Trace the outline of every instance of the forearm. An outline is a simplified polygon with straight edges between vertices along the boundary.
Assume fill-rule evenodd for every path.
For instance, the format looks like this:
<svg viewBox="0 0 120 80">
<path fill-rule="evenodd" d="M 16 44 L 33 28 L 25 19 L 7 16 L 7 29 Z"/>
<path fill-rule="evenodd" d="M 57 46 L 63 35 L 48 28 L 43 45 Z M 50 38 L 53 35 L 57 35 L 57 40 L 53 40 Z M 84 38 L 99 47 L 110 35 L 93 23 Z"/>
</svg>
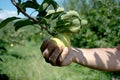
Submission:
<svg viewBox="0 0 120 80">
<path fill-rule="evenodd" d="M 88 67 L 100 70 L 109 71 L 116 71 L 120 70 L 120 51 L 114 48 L 115 49 L 111 48 L 101 48 L 87 49 L 83 49 L 73 48 L 73 51 L 76 55 L 75 62 L 77 63 L 85 66 Z"/>
</svg>

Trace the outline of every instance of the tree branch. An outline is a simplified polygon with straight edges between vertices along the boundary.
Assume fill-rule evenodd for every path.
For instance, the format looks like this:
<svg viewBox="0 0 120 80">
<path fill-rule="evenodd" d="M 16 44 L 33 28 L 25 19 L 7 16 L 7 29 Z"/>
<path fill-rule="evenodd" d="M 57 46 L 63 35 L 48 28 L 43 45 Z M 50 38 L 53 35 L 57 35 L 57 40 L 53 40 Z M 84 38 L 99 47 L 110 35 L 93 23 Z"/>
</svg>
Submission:
<svg viewBox="0 0 120 80">
<path fill-rule="evenodd" d="M 19 6 L 16 2 L 16 0 L 11 0 L 12 4 L 19 10 L 20 10 L 20 11 L 23 15 L 27 17 L 33 21 L 39 24 L 41 28 L 47 31 L 50 35 L 54 35 L 55 34 L 50 31 L 49 30 L 45 25 L 44 27 L 41 23 L 40 25 L 40 21 L 32 17 L 24 11 L 21 7 L 22 6 Z"/>
<path fill-rule="evenodd" d="M 29 15 L 25 12 L 24 11 L 16 2 L 15 0 L 11 0 L 11 1 L 15 7 L 19 10 L 20 10 L 21 13 L 27 17 L 35 22 L 37 22 L 39 21 L 35 19 Z"/>
</svg>

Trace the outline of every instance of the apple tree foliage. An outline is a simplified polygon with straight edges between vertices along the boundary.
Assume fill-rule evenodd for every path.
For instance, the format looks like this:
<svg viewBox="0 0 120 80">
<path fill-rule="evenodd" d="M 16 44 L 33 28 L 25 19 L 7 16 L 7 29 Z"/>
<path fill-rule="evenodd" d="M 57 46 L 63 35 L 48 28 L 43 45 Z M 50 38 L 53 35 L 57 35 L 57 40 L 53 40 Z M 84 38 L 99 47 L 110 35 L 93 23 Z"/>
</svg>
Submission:
<svg viewBox="0 0 120 80">
<path fill-rule="evenodd" d="M 119 40 L 120 34 L 120 0 L 71 0 L 67 1 L 64 1 L 64 6 L 66 10 L 72 9 L 77 10 L 80 14 L 81 15 L 85 15 L 82 17 L 87 18 L 88 22 L 89 22 L 87 26 L 82 28 L 78 35 L 72 36 L 74 37 L 73 42 L 74 45 L 80 47 L 85 47 L 89 48 L 96 47 L 114 47 L 118 45 L 119 43 L 120 45 L 120 38 Z"/>
<path fill-rule="evenodd" d="M 28 41 L 33 40 L 38 41 L 43 38 L 41 37 L 44 36 L 48 33 L 48 34 L 52 35 L 54 34 L 51 28 L 50 27 L 50 22 L 59 16 L 62 12 L 56 12 L 52 14 L 52 13 L 48 15 L 47 15 L 48 13 L 47 12 L 49 9 L 56 10 L 59 6 L 57 2 L 53 0 L 42 0 L 44 1 L 38 0 L 11 0 L 11 3 L 16 7 L 18 15 L 21 14 L 22 14 L 26 17 L 22 18 L 18 17 L 10 17 L 4 20 L 1 20 L 0 23 L 0 30 L 1 28 L 0 34 L 1 32 L 0 40 L 1 42 L 0 43 L 2 44 L 4 43 L 12 45 L 10 44 L 22 43 L 26 38 Z M 2 13 L 2 10 L 1 11 Z M 32 12 L 29 12 L 30 11 Z M 25 26 L 27 27 L 24 27 Z M 21 28 L 23 29 L 20 29 Z"/>
</svg>

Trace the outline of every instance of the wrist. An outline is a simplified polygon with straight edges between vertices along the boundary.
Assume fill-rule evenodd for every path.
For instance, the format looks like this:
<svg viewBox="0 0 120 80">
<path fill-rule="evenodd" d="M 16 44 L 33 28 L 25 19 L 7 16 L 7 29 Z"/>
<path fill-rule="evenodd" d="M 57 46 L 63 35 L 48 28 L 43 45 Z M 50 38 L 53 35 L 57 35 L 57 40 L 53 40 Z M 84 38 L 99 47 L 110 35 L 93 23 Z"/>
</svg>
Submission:
<svg viewBox="0 0 120 80">
<path fill-rule="evenodd" d="M 76 48 L 74 48 L 72 47 L 70 52 L 73 54 L 73 62 L 78 63 L 79 63 L 79 56 L 78 58 L 79 54 L 79 50 Z"/>
<path fill-rule="evenodd" d="M 76 64 L 87 65 L 87 61 L 83 53 L 83 50 L 79 48 L 72 48 L 73 54 L 74 54 L 74 58 L 73 62 L 78 63 Z"/>
</svg>

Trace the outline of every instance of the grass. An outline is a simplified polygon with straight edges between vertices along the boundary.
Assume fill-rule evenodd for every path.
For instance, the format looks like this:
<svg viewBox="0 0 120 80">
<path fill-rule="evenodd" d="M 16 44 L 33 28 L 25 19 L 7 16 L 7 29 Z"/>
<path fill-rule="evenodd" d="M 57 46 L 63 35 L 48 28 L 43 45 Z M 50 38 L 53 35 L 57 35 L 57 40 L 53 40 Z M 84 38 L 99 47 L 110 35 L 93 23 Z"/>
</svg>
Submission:
<svg viewBox="0 0 120 80">
<path fill-rule="evenodd" d="M 81 66 L 77 64 L 73 63 L 71 65 L 64 67 L 59 67 L 53 66 L 45 62 L 44 58 L 43 58 L 39 49 L 40 45 L 41 44 L 36 44 L 33 42 L 27 42 L 23 45 L 19 45 L 13 46 L 13 47 L 9 49 L 9 55 L 20 56 L 20 58 L 20 59 L 13 58 L 13 57 L 10 58 L 11 62 L 10 62 L 6 64 L 2 64 L 2 66 L 5 66 L 3 71 L 1 71 L 1 73 L 6 74 L 9 78 L 9 80 L 111 80 L 111 78 L 112 76 L 108 73 L 91 69 Z M 3 58 L 3 60 L 6 60 L 7 56 L 6 58 Z M 21 59 L 21 58 L 25 58 L 23 59 Z M 19 71 L 18 69 L 19 67 Z M 13 59 L 13 62 L 12 60 Z"/>
</svg>

